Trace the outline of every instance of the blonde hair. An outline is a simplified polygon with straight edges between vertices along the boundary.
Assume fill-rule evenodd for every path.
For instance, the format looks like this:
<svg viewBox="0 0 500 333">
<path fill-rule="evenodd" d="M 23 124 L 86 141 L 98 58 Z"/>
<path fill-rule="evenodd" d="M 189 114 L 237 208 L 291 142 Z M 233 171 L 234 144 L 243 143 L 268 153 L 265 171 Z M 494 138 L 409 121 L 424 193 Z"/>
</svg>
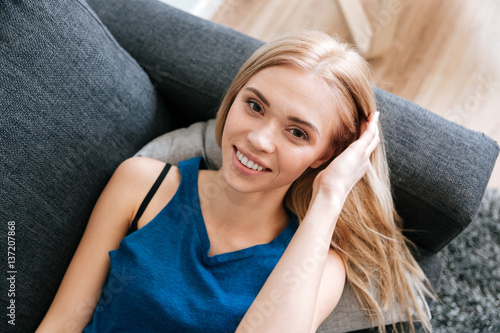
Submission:
<svg viewBox="0 0 500 333">
<path fill-rule="evenodd" d="M 346 268 L 347 278 L 361 305 L 369 316 L 373 327 L 376 320 L 381 331 L 385 331 L 384 311 L 389 313 L 396 331 L 395 321 L 406 314 L 412 331 L 414 332 L 413 311 L 426 330 L 431 331 L 430 319 L 418 302 L 419 294 L 416 288 L 431 296 L 431 287 L 425 275 L 411 254 L 401 230 L 401 220 L 395 210 L 390 189 L 389 172 L 382 140 L 370 157 L 371 165 L 366 174 L 353 188 L 347 198 L 337 222 L 331 245 L 343 259 Z M 216 126 L 216 140 L 220 146 L 228 112 L 238 93 L 253 75 L 268 67 L 282 65 L 290 65 L 320 75 L 332 90 L 332 95 L 340 121 L 333 139 L 334 158 L 358 138 L 360 121 L 376 111 L 375 99 L 370 83 L 370 69 L 366 61 L 346 44 L 323 33 L 314 31 L 305 31 L 280 37 L 262 46 L 243 65 L 228 90 L 217 113 Z M 291 186 L 284 199 L 285 205 L 298 216 L 300 221 L 304 218 L 311 199 L 313 180 L 319 172 L 327 166 L 329 162 L 319 168 L 306 170 Z M 416 281 L 415 287 L 411 281 Z"/>
</svg>

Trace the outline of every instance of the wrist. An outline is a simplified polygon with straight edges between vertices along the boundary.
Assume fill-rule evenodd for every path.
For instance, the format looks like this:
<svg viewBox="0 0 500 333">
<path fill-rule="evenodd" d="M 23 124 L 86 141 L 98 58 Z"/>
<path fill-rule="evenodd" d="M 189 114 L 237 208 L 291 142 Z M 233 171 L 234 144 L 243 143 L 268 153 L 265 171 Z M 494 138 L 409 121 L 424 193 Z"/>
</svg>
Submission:
<svg viewBox="0 0 500 333">
<path fill-rule="evenodd" d="M 347 196 L 345 195 L 343 190 L 329 187 L 324 189 L 323 187 L 317 189 L 313 192 L 309 209 L 314 210 L 318 209 L 324 214 L 331 214 L 334 216 L 338 216 L 343 206 Z"/>
<path fill-rule="evenodd" d="M 313 184 L 312 202 L 317 198 L 319 200 L 338 204 L 342 206 L 348 195 L 349 191 L 346 186 L 341 183 L 337 181 L 322 181 L 321 177 L 321 173 L 315 180 Z"/>
</svg>

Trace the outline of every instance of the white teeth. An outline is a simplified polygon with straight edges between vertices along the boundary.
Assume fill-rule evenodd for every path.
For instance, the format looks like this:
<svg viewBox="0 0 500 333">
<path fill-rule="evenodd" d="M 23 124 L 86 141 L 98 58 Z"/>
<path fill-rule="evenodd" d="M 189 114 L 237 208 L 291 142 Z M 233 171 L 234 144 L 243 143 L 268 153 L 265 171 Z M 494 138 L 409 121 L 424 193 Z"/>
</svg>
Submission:
<svg viewBox="0 0 500 333">
<path fill-rule="evenodd" d="M 237 157 L 243 165 L 244 165 L 248 168 L 259 171 L 262 171 L 264 168 L 256 163 L 250 160 L 240 152 L 238 150 L 236 154 L 237 156 Z"/>
</svg>

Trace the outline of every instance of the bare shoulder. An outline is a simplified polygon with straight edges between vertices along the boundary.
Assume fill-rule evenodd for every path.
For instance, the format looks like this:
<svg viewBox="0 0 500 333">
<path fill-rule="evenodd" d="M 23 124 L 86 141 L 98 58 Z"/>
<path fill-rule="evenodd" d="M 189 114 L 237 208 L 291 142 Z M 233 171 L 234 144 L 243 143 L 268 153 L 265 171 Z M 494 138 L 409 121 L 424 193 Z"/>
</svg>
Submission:
<svg viewBox="0 0 500 333">
<path fill-rule="evenodd" d="M 133 181 L 137 178 L 137 181 L 143 181 L 149 178 L 156 178 L 163 168 L 165 167 L 166 163 L 158 160 L 147 157 L 132 157 L 127 159 L 120 164 L 116 170 L 114 174 L 118 174 L 120 178 L 125 178 L 126 180 Z M 172 166 L 172 170 L 177 167 Z"/>
<path fill-rule="evenodd" d="M 115 173 L 119 181 L 126 183 L 129 190 L 132 190 L 134 210 L 131 219 L 135 216 L 142 202 L 164 168 L 167 163 L 147 157 L 133 157 L 126 160 L 120 164 Z M 181 176 L 178 168 L 173 164 L 148 205 L 143 215 L 138 222 L 138 228 L 142 227 L 154 217 L 171 199 L 174 195 L 180 183 Z"/>
<path fill-rule="evenodd" d="M 338 253 L 332 249 L 330 249 L 326 260 L 318 294 L 314 319 L 314 328 L 316 329 L 328 316 L 335 308 L 342 294 L 346 278 L 346 274 L 344 262 Z"/>
<path fill-rule="evenodd" d="M 118 181 L 125 182 L 130 186 L 135 188 L 140 197 L 144 189 L 148 192 L 150 188 L 156 180 L 167 163 L 147 157 L 131 157 L 122 162 L 116 170 L 113 176 L 117 178 Z M 180 173 L 176 166 L 172 165 L 165 179 L 165 182 L 180 182 Z"/>
</svg>

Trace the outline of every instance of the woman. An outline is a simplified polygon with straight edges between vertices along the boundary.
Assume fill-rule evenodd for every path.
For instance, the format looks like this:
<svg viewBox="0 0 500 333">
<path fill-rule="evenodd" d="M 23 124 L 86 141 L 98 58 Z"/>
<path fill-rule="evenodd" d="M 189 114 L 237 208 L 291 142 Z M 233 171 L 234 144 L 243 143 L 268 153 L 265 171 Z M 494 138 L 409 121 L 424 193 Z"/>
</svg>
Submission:
<svg viewBox="0 0 500 333">
<path fill-rule="evenodd" d="M 131 158 L 117 169 L 95 206 L 84 235 L 53 302 L 38 331 L 112 331 L 137 330 L 193 332 L 314 332 L 335 307 L 340 297 L 347 277 L 362 304 L 379 324 L 383 323 L 383 309 L 397 316 L 402 312 L 410 317 L 417 299 L 417 293 L 409 280 L 416 280 L 419 288 L 427 292 L 425 277 L 406 247 L 392 201 L 384 151 L 379 142 L 378 115 L 369 81 L 369 70 L 366 62 L 346 45 L 318 32 L 306 32 L 281 37 L 263 46 L 244 64 L 228 91 L 217 114 L 216 138 L 222 150 L 223 167 L 216 171 L 204 170 L 201 159 L 192 159 L 169 169 L 161 162 L 146 158 Z M 416 306 L 417 317 L 429 328 L 429 318 Z M 395 309 L 394 300 L 403 307 Z"/>
</svg>

